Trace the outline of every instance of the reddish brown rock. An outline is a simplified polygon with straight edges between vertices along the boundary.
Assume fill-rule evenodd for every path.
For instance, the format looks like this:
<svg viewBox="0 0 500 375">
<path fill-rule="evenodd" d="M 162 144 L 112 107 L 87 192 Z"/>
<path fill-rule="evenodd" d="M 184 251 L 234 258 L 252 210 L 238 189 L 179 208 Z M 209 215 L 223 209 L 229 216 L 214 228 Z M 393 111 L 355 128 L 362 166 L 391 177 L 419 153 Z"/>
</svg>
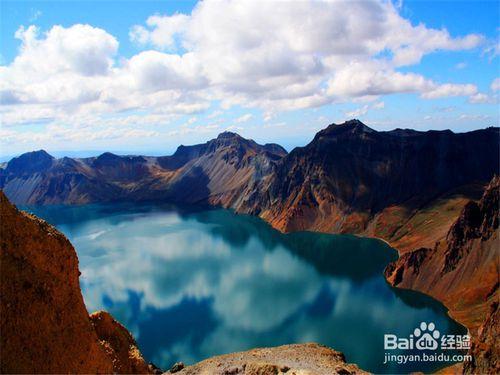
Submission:
<svg viewBox="0 0 500 375">
<path fill-rule="evenodd" d="M 473 373 L 498 373 L 498 344 L 496 336 L 499 330 L 498 308 L 499 264 L 499 252 L 500 178 L 497 176 L 492 179 L 479 202 L 470 201 L 466 204 L 461 213 L 449 230 L 445 239 L 435 244 L 434 248 L 425 248 L 405 253 L 395 262 L 389 265 L 385 271 L 386 277 L 392 285 L 403 288 L 418 290 L 431 295 L 444 303 L 449 309 L 450 315 L 468 328 L 473 338 L 473 347 L 474 364 L 466 363 L 463 369 Z"/>
<path fill-rule="evenodd" d="M 418 290 L 429 294 L 442 301 L 450 310 L 450 314 L 469 328 L 474 336 L 478 328 L 483 323 L 490 304 L 498 298 L 498 285 L 499 273 L 498 266 L 499 234 L 498 217 L 499 213 L 500 177 L 494 177 L 488 186 L 479 202 L 469 202 L 449 230 L 445 239 L 436 243 L 434 247 L 415 250 L 402 254 L 399 260 L 387 267 L 385 273 L 389 282 L 398 287 Z"/>
<path fill-rule="evenodd" d="M 479 331 L 479 337 L 475 340 L 469 353 L 472 355 L 473 361 L 464 363 L 464 374 L 500 374 L 500 312 L 498 300 L 496 301 L 490 306 L 490 310 L 486 319 Z"/>
<path fill-rule="evenodd" d="M 135 356 L 132 362 L 122 354 L 123 343 L 129 343 L 129 350 L 132 349 L 133 340 L 125 329 L 117 323 L 103 335 L 100 322 L 95 325 L 99 328 L 97 333 L 89 318 L 79 286 L 78 258 L 71 244 L 60 232 L 44 221 L 18 210 L 10 204 L 4 194 L 0 191 L 0 330 L 0 373 L 106 373 L 119 372 L 123 369 L 127 372 L 144 372 L 145 364 L 140 355 Z M 117 356 L 110 356 L 110 347 L 114 350 Z"/>
<path fill-rule="evenodd" d="M 452 193 L 460 188 L 459 194 L 465 194 L 468 186 L 486 184 L 499 169 L 499 128 L 491 128 L 459 134 L 448 131 L 435 131 L 423 132 L 399 129 L 380 133 L 357 120 L 351 120 L 339 125 L 333 124 L 317 133 L 312 142 L 305 146 L 296 148 L 280 160 L 266 186 L 262 186 L 260 197 L 239 208 L 250 213 L 258 214 L 278 229 L 286 232 L 298 230 L 310 230 L 337 233 L 352 233 L 375 236 L 390 240 L 418 212 L 433 205 L 436 200 Z"/>
<path fill-rule="evenodd" d="M 368 374 L 355 365 L 346 363 L 344 355 L 327 347 L 313 343 L 278 346 L 271 348 L 260 348 L 242 352 L 229 354 L 213 357 L 175 372 L 175 374 L 184 375 L 280 375 L 287 374 L 330 375 L 341 374 L 345 375 L 352 374 Z M 171 371 L 165 374 L 172 374 Z"/>
<path fill-rule="evenodd" d="M 122 374 L 131 374 L 148 373 L 149 369 L 137 346 L 135 340 L 125 327 L 118 322 L 108 313 L 104 311 L 98 311 L 90 315 L 90 319 L 100 342 L 108 355 L 112 359 L 114 372 Z"/>
</svg>

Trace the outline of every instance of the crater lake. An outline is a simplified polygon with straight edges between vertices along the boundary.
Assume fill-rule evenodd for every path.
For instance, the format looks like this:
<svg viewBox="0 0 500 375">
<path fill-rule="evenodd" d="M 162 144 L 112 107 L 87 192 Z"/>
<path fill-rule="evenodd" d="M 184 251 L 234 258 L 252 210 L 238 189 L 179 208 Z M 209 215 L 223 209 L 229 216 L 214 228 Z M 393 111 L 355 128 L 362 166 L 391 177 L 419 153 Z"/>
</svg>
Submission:
<svg viewBox="0 0 500 375">
<path fill-rule="evenodd" d="M 23 207 L 55 226 L 65 234 L 76 248 L 79 258 L 80 282 L 88 311 L 107 310 L 131 331 L 147 360 L 166 370 L 178 360 L 190 365 L 211 356 L 260 347 L 309 342 L 324 344 L 345 354 L 347 362 L 356 363 L 360 368 L 377 373 L 430 372 L 447 364 L 438 362 L 418 363 L 384 363 L 384 334 L 395 334 L 407 338 L 421 322 L 433 322 L 442 334 L 466 334 L 466 329 L 449 318 L 443 305 L 428 296 L 416 292 L 395 289 L 384 280 L 383 271 L 386 265 L 397 258 L 397 252 L 382 241 L 346 235 L 334 235 L 306 232 L 283 234 L 256 217 L 235 214 L 228 210 L 159 205 L 131 204 Z M 403 354 L 391 350 L 389 354 Z"/>
</svg>

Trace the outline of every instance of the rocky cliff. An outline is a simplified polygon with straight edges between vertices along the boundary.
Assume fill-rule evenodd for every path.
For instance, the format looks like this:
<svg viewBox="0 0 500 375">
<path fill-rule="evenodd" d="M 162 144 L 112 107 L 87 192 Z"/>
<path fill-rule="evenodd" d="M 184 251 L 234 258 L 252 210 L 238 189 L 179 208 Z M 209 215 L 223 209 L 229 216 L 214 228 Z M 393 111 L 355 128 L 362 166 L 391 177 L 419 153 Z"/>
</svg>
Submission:
<svg viewBox="0 0 500 375">
<path fill-rule="evenodd" d="M 0 190 L 0 292 L 1 296 L 0 303 L 0 373 L 148 373 L 149 369 L 128 331 L 104 311 L 88 315 L 79 286 L 79 275 L 77 255 L 71 244 L 61 233 L 44 221 L 20 211 L 10 204 L 4 194 Z"/>
<path fill-rule="evenodd" d="M 435 131 L 421 132 L 401 129 L 385 132 L 378 132 L 355 120 L 339 125 L 331 125 L 317 134 L 311 143 L 304 147 L 295 149 L 278 163 L 272 176 L 256 197 L 250 197 L 241 210 L 260 215 L 281 231 L 312 230 L 337 233 L 354 233 L 383 238 L 395 244 L 398 250 L 412 248 L 402 240 L 410 225 L 414 236 L 418 236 L 427 243 L 446 233 L 432 233 L 436 225 L 424 225 L 428 219 L 447 221 L 448 228 L 457 213 L 455 208 L 459 203 L 464 204 L 468 198 L 477 197 L 478 193 L 499 169 L 499 128 L 493 128 L 458 134 L 448 131 Z"/>
<path fill-rule="evenodd" d="M 498 341 L 499 321 L 498 317 L 499 257 L 500 241 L 499 237 L 500 201 L 500 178 L 496 175 L 489 184 L 479 202 L 471 201 L 466 204 L 459 216 L 450 228 L 445 239 L 437 242 L 432 248 L 422 248 L 403 254 L 398 260 L 387 267 L 385 273 L 388 280 L 394 286 L 422 291 L 433 296 L 443 302 L 450 310 L 450 315 L 467 326 L 473 338 L 473 347 L 471 352 L 475 361 L 466 364 L 465 371 L 472 373 L 498 373 L 500 369 L 498 359 L 500 355 Z"/>
<path fill-rule="evenodd" d="M 498 288 L 499 266 L 498 262 L 499 238 L 499 210 L 500 178 L 494 177 L 486 189 L 482 197 L 478 202 L 470 201 L 466 204 L 461 213 L 449 230 L 445 239 L 439 241 L 431 248 L 420 248 L 403 254 L 396 262 L 389 265 L 386 269 L 386 277 L 392 285 L 404 288 L 419 290 L 431 295 L 445 303 L 449 308 L 452 316 L 467 325 L 474 333 L 484 321 L 490 304 L 498 300 Z"/>
<path fill-rule="evenodd" d="M 490 305 L 490 310 L 485 321 L 481 326 L 478 333 L 478 337 L 474 341 L 471 349 L 469 353 L 473 356 L 473 361 L 464 363 L 464 374 L 500 374 L 500 312 L 498 300 L 496 301 Z"/>
</svg>

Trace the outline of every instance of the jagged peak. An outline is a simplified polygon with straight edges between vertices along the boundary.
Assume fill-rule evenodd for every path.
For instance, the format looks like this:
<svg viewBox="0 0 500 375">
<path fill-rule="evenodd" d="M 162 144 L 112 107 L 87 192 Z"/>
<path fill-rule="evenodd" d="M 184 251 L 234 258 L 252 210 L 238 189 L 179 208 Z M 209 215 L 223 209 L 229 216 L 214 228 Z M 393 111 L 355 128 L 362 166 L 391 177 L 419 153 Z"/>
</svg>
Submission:
<svg viewBox="0 0 500 375">
<path fill-rule="evenodd" d="M 338 126 L 345 128 L 346 127 L 352 128 L 354 130 L 356 130 L 366 132 L 376 132 L 375 130 L 369 127 L 359 120 L 357 119 L 353 119 L 346 121 Z"/>
<path fill-rule="evenodd" d="M 345 134 L 377 133 L 377 131 L 369 127 L 357 119 L 352 119 L 340 124 L 333 123 L 317 133 L 315 139 L 325 136 L 335 136 Z"/>
</svg>

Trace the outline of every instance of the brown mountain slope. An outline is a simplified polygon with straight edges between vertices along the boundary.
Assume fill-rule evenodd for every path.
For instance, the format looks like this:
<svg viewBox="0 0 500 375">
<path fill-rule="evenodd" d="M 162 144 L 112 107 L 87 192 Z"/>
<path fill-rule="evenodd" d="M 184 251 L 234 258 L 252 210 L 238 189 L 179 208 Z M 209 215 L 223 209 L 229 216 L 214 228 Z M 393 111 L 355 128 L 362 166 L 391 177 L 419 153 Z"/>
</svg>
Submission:
<svg viewBox="0 0 500 375">
<path fill-rule="evenodd" d="M 464 374 L 500 374 L 500 312 L 498 300 L 497 301 L 491 305 L 490 310 L 483 325 L 480 328 L 477 339 L 473 343 L 470 352 L 473 357 L 473 361 L 464 363 Z"/>
<path fill-rule="evenodd" d="M 483 187 L 499 169 L 499 148 L 500 133 L 498 127 L 457 134 L 450 131 L 435 131 L 421 132 L 401 129 L 385 132 L 377 132 L 355 119 L 340 125 L 331 125 L 317 134 L 312 142 L 304 147 L 295 149 L 278 162 L 273 175 L 265 185 L 259 185 L 260 190 L 257 198 L 250 199 L 237 208 L 241 211 L 257 214 L 282 231 L 311 230 L 335 233 L 352 233 L 380 237 L 392 242 L 400 239 L 405 224 L 415 227 L 411 220 L 425 208 L 432 210 L 436 205 L 445 205 L 450 198 L 464 203 L 471 198 L 477 198 L 477 191 Z M 448 217 L 435 218 L 452 221 L 453 214 Z M 435 237 L 426 233 L 424 237 Z"/>
<path fill-rule="evenodd" d="M 104 153 L 98 157 L 79 159 L 66 158 L 56 159 L 42 150 L 25 154 L 11 160 L 4 169 L 0 169 L 0 187 L 15 204 L 74 204 L 95 202 L 157 200 L 166 200 L 175 202 L 223 204 L 225 206 L 237 205 L 240 197 L 247 195 L 245 191 L 253 189 L 256 182 L 265 179 L 270 173 L 275 162 L 285 155 L 286 151 L 278 145 L 271 144 L 261 145 L 226 131 L 207 143 L 193 146 L 180 146 L 172 156 L 158 157 L 136 156 L 120 156 L 109 153 Z"/>
<path fill-rule="evenodd" d="M 470 201 L 464 208 L 459 217 L 449 230 L 445 240 L 437 242 L 433 248 L 427 248 L 423 247 L 404 254 L 394 263 L 388 266 L 386 270 L 386 277 L 394 286 L 419 290 L 435 297 L 442 301 L 450 308 L 450 312 L 453 317 L 467 325 L 473 333 L 485 319 L 490 304 L 498 298 L 499 256 L 499 195 L 500 181 L 499 177 L 494 177 L 479 202 Z"/>
<path fill-rule="evenodd" d="M 385 273 L 388 280 L 394 286 L 422 291 L 433 296 L 443 302 L 450 310 L 450 315 L 467 326 L 474 339 L 473 355 L 477 365 L 469 365 L 465 367 L 475 373 L 480 369 L 479 373 L 497 373 L 500 369 L 497 361 L 500 354 L 498 345 L 493 333 L 499 330 L 498 310 L 500 263 L 499 214 L 500 208 L 500 179 L 497 175 L 491 181 L 479 202 L 470 201 L 466 204 L 458 218 L 450 228 L 445 239 L 436 243 L 432 248 L 420 248 L 402 255 L 398 260 L 387 267 Z"/>
<path fill-rule="evenodd" d="M 145 373 L 149 371 L 132 338 L 125 328 L 118 323 L 106 313 L 100 312 L 92 315 L 90 320 L 84 304 L 78 281 L 79 276 L 77 255 L 70 243 L 62 234 L 44 221 L 17 210 L 0 190 L 0 291 L 1 295 L 0 304 L 0 373 Z"/>
</svg>

